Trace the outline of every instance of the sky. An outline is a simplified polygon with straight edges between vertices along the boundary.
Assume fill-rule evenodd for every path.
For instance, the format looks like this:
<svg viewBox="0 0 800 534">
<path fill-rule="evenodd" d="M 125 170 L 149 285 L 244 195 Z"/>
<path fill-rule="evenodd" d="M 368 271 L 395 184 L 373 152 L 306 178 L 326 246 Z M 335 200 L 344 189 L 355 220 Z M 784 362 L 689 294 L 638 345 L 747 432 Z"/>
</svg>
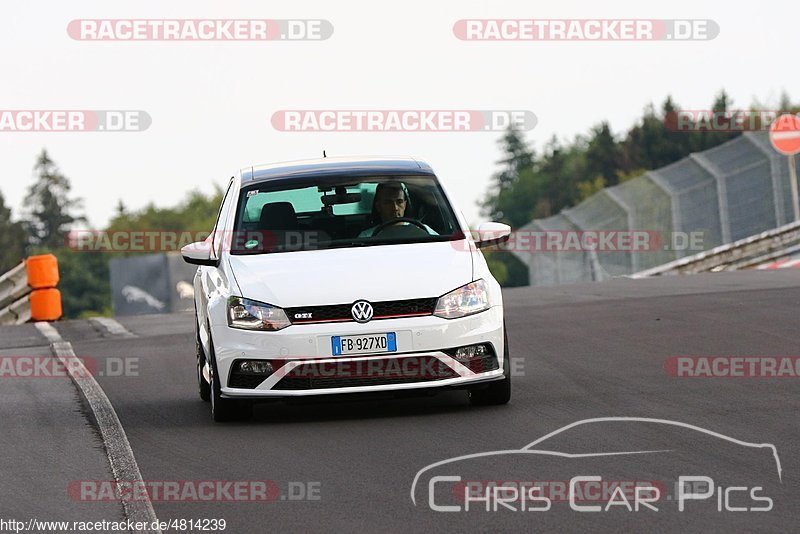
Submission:
<svg viewBox="0 0 800 534">
<path fill-rule="evenodd" d="M 470 0 L 408 0 L 400 3 L 307 1 L 293 2 L 170 0 L 38 2 L 7 0 L 0 4 L 0 110 L 144 110 L 153 123 L 140 132 L 0 132 L 0 190 L 19 219 L 36 156 L 44 146 L 72 183 L 74 195 L 81 197 L 91 226 L 104 227 L 121 199 L 130 210 L 150 204 L 173 206 L 194 188 L 209 193 L 238 169 L 255 164 L 320 157 L 323 149 L 330 155 L 409 155 L 429 161 L 471 223 L 482 221 L 476 202 L 484 196 L 501 154 L 497 144 L 501 132 L 287 132 L 275 130 L 270 119 L 277 110 L 361 109 L 464 110 L 532 110 L 539 122 L 525 137 L 539 151 L 552 136 L 568 140 L 606 119 L 618 135 L 632 126 L 649 102 L 659 106 L 669 94 L 684 109 L 706 109 L 723 87 L 738 107 L 748 107 L 755 100 L 777 107 L 782 90 L 800 101 L 800 71 L 793 56 L 800 4 L 788 1 L 768 1 L 744 6 L 718 0 L 653 2 L 629 1 L 490 2 Z M 74 19 L 219 19 L 325 19 L 334 26 L 331 38 L 320 41 L 109 42 L 73 40 L 66 27 Z M 455 37 L 452 25 L 460 19 L 712 19 L 720 28 L 714 40 L 599 42 L 573 41 L 463 41 Z"/>
</svg>

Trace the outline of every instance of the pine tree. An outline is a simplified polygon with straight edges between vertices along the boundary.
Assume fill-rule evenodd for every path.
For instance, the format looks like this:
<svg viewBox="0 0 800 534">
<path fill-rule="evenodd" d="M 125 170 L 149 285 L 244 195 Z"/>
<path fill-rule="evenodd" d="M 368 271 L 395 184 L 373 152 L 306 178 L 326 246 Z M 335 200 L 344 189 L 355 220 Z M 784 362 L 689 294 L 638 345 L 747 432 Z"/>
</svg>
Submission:
<svg viewBox="0 0 800 534">
<path fill-rule="evenodd" d="M 621 162 L 621 152 L 611 132 L 609 124 L 604 121 L 598 126 L 594 128 L 592 137 L 589 141 L 586 153 L 588 169 L 590 174 L 589 179 L 590 183 L 595 184 L 599 183 L 597 178 L 602 179 L 599 181 L 609 185 L 615 185 L 617 182 L 617 171 L 619 170 Z"/>
<path fill-rule="evenodd" d="M 11 211 L 5 204 L 5 199 L 0 191 L 0 274 L 4 273 L 16 265 L 24 258 L 26 242 L 26 237 L 23 225 L 19 222 L 13 222 L 11 216 Z"/>
<path fill-rule="evenodd" d="M 520 132 L 510 126 L 499 143 L 502 147 L 504 154 L 504 158 L 497 162 L 502 168 L 500 172 L 495 175 L 495 183 L 499 190 L 507 189 L 513 182 L 523 169 L 529 168 L 533 165 L 535 157 L 533 151 L 529 148 Z"/>
<path fill-rule="evenodd" d="M 70 198 L 71 185 L 69 179 L 61 173 L 44 148 L 34 167 L 35 182 L 31 185 L 25 198 L 25 202 L 28 213 L 24 222 L 29 238 L 29 244 L 34 247 L 52 250 L 63 246 L 65 234 L 73 223 L 85 221 L 85 217 L 79 213 L 82 202 L 78 199 Z"/>
<path fill-rule="evenodd" d="M 778 110 L 782 113 L 791 113 L 794 107 L 788 94 L 784 89 L 781 94 L 779 106 Z"/>
<path fill-rule="evenodd" d="M 523 138 L 522 133 L 510 127 L 499 141 L 504 157 L 496 163 L 502 167 L 492 178 L 491 192 L 485 201 L 480 204 L 484 215 L 495 221 L 501 221 L 507 219 L 502 206 L 504 197 L 506 197 L 523 170 L 532 168 L 535 162 L 535 155 Z"/>
</svg>

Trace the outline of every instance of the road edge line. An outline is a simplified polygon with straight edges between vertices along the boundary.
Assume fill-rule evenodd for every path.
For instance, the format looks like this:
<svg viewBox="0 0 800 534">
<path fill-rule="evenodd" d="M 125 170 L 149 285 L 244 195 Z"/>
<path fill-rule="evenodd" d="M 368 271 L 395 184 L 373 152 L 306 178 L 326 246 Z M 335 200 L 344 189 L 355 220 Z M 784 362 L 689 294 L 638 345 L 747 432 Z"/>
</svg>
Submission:
<svg viewBox="0 0 800 534">
<path fill-rule="evenodd" d="M 101 326 L 112 335 L 116 335 L 128 338 L 132 338 L 136 336 L 115 319 L 106 317 L 90 317 L 89 321 Z"/>
<path fill-rule="evenodd" d="M 51 350 L 69 372 L 70 377 L 88 403 L 94 414 L 116 482 L 123 482 L 144 485 L 138 465 L 122 425 L 110 401 L 102 388 L 75 354 L 70 342 L 63 340 L 57 330 L 48 322 L 36 322 L 35 326 L 51 343 Z M 149 528 L 158 520 L 148 495 L 142 500 L 123 500 L 117 491 L 126 518 L 132 522 L 143 522 L 147 524 L 147 528 L 138 532 L 161 534 L 161 530 Z"/>
</svg>

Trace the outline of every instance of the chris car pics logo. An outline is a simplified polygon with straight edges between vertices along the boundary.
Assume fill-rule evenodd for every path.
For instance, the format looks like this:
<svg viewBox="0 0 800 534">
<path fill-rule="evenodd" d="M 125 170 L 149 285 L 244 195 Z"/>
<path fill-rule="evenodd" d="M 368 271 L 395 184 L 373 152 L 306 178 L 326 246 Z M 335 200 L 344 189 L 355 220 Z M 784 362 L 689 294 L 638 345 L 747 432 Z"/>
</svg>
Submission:
<svg viewBox="0 0 800 534">
<path fill-rule="evenodd" d="M 539 438 L 520 449 L 507 449 L 469 454 L 432 463 L 418 471 L 412 482 L 410 496 L 415 506 L 426 505 L 435 512 L 548 512 L 560 503 L 568 503 L 568 511 L 596 513 L 770 512 L 782 491 L 782 466 L 774 444 L 748 442 L 694 425 L 673 420 L 633 417 L 602 417 L 576 421 Z M 738 455 L 737 465 L 731 470 L 717 465 L 714 471 L 698 468 L 696 460 L 685 452 L 714 450 L 717 454 L 734 453 Z M 557 479 L 531 477 L 531 473 L 552 472 L 559 468 Z M 631 445 L 648 434 L 656 440 L 644 446 Z M 629 480 L 610 479 L 601 473 L 623 475 Z M 508 478 L 508 473 L 525 473 L 526 479 Z M 573 447 L 588 443 L 595 444 L 576 452 Z"/>
</svg>

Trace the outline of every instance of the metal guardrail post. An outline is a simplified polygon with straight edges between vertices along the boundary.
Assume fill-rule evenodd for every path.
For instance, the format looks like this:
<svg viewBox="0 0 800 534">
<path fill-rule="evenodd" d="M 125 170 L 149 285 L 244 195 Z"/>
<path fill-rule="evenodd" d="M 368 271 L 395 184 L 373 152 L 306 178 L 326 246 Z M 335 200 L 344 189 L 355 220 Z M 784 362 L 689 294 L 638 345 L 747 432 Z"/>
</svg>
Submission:
<svg viewBox="0 0 800 534">
<path fill-rule="evenodd" d="M 3 308 L 26 295 L 31 290 L 28 285 L 27 278 L 26 265 L 24 261 L 11 270 L 0 276 L 0 308 Z"/>
<path fill-rule="evenodd" d="M 16 301 L 4 308 L 0 310 L 0 325 L 6 325 L 21 324 L 27 322 L 31 319 L 31 314 L 30 297 L 26 295 L 26 296 Z"/>
<path fill-rule="evenodd" d="M 699 166 L 714 178 L 716 183 L 718 206 L 720 221 L 721 238 L 723 243 L 728 243 L 732 241 L 731 232 L 731 228 L 726 179 L 726 176 L 702 153 L 694 153 L 689 155 L 689 159 Z"/>
</svg>

